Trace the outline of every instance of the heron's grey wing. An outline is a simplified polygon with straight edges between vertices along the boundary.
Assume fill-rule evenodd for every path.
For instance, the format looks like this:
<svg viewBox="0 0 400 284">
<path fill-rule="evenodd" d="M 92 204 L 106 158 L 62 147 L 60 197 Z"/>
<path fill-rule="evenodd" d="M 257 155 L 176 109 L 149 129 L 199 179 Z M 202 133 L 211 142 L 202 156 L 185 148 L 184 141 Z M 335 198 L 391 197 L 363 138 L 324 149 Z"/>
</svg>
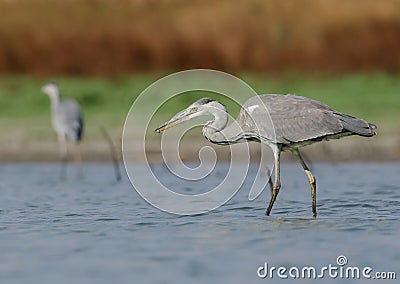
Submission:
<svg viewBox="0 0 400 284">
<path fill-rule="evenodd" d="M 272 119 L 269 112 L 267 107 L 268 103 L 262 96 L 254 96 L 245 102 L 241 109 L 235 122 L 240 128 L 241 135 L 248 140 L 260 140 L 265 139 L 271 141 L 275 141 L 275 133 L 273 124 Z M 273 95 L 267 95 L 270 96 L 266 99 L 273 99 Z"/>
<path fill-rule="evenodd" d="M 283 123 L 277 128 L 283 131 L 276 136 L 286 138 L 291 142 L 299 142 L 319 138 L 329 138 L 334 137 L 338 138 L 342 136 L 357 134 L 356 135 L 369 137 L 375 135 L 376 125 L 367 122 L 361 119 L 337 112 L 328 106 L 318 101 L 299 96 L 291 95 L 279 96 L 276 102 L 276 110 L 279 110 L 279 105 L 283 105 L 283 109 L 288 104 L 292 106 L 285 112 L 291 114 L 282 117 L 282 110 L 273 114 L 272 120 L 277 117 L 275 125 L 279 124 L 282 119 L 287 123 Z"/>
<path fill-rule="evenodd" d="M 69 99 L 64 99 L 60 101 L 59 109 L 60 115 L 62 120 L 65 125 L 65 129 L 67 137 L 73 140 L 80 140 L 82 136 L 83 128 L 83 116 L 79 104 L 75 100 Z"/>
<path fill-rule="evenodd" d="M 275 143 L 288 144 L 294 142 L 299 142 L 325 136 L 339 133 L 343 131 L 343 126 L 331 108 L 324 104 L 317 101 L 302 97 L 291 95 L 278 95 L 272 94 L 270 95 L 262 95 L 252 98 L 246 102 L 240 115 L 242 121 L 246 121 L 245 125 L 246 131 Z"/>
</svg>

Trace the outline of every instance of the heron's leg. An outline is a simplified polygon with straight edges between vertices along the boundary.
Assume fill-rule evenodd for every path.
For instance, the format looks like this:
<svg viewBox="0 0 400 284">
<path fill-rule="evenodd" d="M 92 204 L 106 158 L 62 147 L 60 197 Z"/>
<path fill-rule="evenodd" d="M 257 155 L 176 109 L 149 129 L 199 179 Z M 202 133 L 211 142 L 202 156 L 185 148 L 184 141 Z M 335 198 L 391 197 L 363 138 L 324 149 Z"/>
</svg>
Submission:
<svg viewBox="0 0 400 284">
<path fill-rule="evenodd" d="M 316 217 L 317 215 L 316 204 L 316 180 L 314 176 L 312 174 L 310 170 L 306 164 L 303 158 L 300 153 L 299 149 L 296 149 L 293 151 L 299 159 L 300 162 L 306 174 L 310 184 L 311 189 L 312 201 L 312 207 L 313 217 Z"/>
<path fill-rule="evenodd" d="M 273 189 L 273 184 L 271 178 L 271 173 L 269 169 L 268 167 L 267 170 L 268 184 L 272 195 Z"/>
<path fill-rule="evenodd" d="M 74 145 L 75 150 L 74 148 L 75 161 L 77 168 L 77 175 L 79 178 L 82 177 L 82 169 L 81 165 L 82 159 L 81 153 L 80 142 L 78 141 L 76 141 Z"/>
<path fill-rule="evenodd" d="M 277 147 L 274 152 L 275 160 L 275 180 L 271 190 L 271 197 L 268 208 L 267 209 L 265 214 L 268 216 L 270 215 L 271 210 L 279 192 L 281 186 L 280 181 L 280 147 Z M 271 182 L 269 181 L 270 186 L 271 186 Z"/>
<path fill-rule="evenodd" d="M 64 135 L 58 135 L 59 147 L 60 156 L 61 160 L 61 167 L 60 178 L 63 179 L 66 177 L 66 167 L 67 161 L 68 155 L 67 157 L 68 152 L 67 148 L 66 139 Z"/>
</svg>

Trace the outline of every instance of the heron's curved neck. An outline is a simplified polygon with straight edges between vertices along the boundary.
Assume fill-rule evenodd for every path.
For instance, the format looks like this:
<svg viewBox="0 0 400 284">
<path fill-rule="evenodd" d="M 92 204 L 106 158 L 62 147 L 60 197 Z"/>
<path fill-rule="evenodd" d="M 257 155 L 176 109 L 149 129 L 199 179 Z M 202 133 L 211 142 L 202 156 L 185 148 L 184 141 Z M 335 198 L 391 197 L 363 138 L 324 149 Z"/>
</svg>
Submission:
<svg viewBox="0 0 400 284">
<path fill-rule="evenodd" d="M 58 90 L 54 90 L 48 94 L 49 97 L 51 102 L 51 106 L 53 109 L 57 108 L 60 102 L 59 90 L 58 92 Z"/>
<path fill-rule="evenodd" d="M 225 107 L 221 104 L 216 101 L 214 106 L 209 108 L 208 113 L 214 116 L 213 120 L 209 121 L 204 125 L 203 130 L 203 134 L 210 142 L 218 144 L 228 144 L 227 138 L 221 131 L 226 128 L 228 120 L 228 114 Z"/>
</svg>

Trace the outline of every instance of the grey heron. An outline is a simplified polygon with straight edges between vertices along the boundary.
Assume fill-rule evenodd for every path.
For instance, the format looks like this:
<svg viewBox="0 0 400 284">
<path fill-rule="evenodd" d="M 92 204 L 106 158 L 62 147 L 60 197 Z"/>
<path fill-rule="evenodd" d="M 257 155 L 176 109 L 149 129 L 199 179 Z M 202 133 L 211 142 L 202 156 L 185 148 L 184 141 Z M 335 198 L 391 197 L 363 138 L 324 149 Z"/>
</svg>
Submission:
<svg viewBox="0 0 400 284">
<path fill-rule="evenodd" d="M 200 99 L 155 130 L 160 133 L 168 128 L 201 115 L 212 115 L 213 119 L 204 124 L 203 135 L 212 143 L 224 145 L 250 141 L 255 141 L 266 144 L 272 149 L 274 156 L 274 166 L 275 176 L 274 183 L 269 180 L 271 191 L 271 198 L 265 214 L 269 215 L 281 187 L 280 178 L 280 152 L 285 151 L 291 151 L 296 155 L 307 176 L 311 189 L 313 217 L 317 216 L 316 201 L 316 180 L 300 153 L 299 148 L 319 141 L 341 138 L 345 136 L 356 135 L 368 137 L 376 135 L 377 126 L 360 119 L 338 112 L 321 102 L 304 97 L 293 95 L 266 94 L 253 97 L 247 100 L 240 110 L 235 122 L 227 126 L 228 114 L 224 105 L 217 101 L 207 98 Z"/>
<path fill-rule="evenodd" d="M 82 138 L 83 128 L 83 116 L 79 105 L 74 99 L 61 99 L 59 89 L 55 82 L 50 82 L 41 88 L 43 93 L 47 94 L 51 102 L 51 117 L 52 125 L 58 137 L 60 153 L 63 165 L 62 175 L 63 175 L 68 153 L 66 140 L 74 141 L 75 159 L 76 163 L 79 165 L 81 161 L 81 155 L 79 145 Z"/>
</svg>

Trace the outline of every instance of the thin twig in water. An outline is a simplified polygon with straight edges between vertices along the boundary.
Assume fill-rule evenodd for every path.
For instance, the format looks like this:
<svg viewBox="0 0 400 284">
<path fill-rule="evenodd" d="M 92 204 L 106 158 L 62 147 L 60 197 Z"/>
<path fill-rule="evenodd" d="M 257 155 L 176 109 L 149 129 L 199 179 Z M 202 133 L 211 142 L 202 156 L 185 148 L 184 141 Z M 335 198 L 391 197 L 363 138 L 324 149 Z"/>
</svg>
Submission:
<svg viewBox="0 0 400 284">
<path fill-rule="evenodd" d="M 101 126 L 100 128 L 103 135 L 107 141 L 109 145 L 110 149 L 111 156 L 113 163 L 115 172 L 116 180 L 119 181 L 120 181 L 122 177 L 121 178 L 120 166 L 119 168 L 120 161 L 118 153 L 112 139 L 106 130 L 104 126 Z"/>
</svg>

